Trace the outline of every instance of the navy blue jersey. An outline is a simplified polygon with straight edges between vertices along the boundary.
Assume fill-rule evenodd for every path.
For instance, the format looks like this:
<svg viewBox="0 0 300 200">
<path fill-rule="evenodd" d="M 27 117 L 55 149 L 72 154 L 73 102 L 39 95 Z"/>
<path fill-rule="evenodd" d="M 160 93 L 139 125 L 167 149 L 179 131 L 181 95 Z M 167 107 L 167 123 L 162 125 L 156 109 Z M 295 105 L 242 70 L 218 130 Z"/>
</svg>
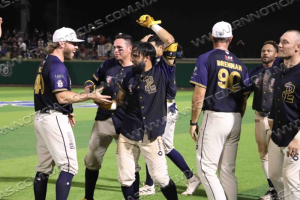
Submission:
<svg viewBox="0 0 300 200">
<path fill-rule="evenodd" d="M 275 81 L 274 86 L 274 91 L 273 102 L 271 112 L 269 118 L 274 120 L 273 123 L 273 132 L 271 137 L 274 143 L 280 147 L 284 147 L 288 146 L 295 136 L 297 134 L 298 130 L 300 115 L 300 64 L 288 69 L 284 69 L 281 73 L 275 73 L 274 77 Z"/>
<path fill-rule="evenodd" d="M 118 86 L 129 71 L 132 71 L 132 65 L 123 67 L 115 58 L 105 60 L 102 64 L 93 75 L 91 79 L 87 81 L 87 85 L 89 82 L 93 83 L 97 86 L 103 85 L 105 87 L 104 88 L 101 94 L 103 95 L 107 95 L 112 97 L 114 100 L 119 91 L 119 87 Z M 117 134 L 119 134 L 123 119 L 125 115 L 125 108 L 126 104 L 114 111 L 101 109 L 102 108 L 98 107 L 97 114 L 94 120 L 98 120 L 102 121 L 112 117 L 112 118 L 114 125 Z"/>
<path fill-rule="evenodd" d="M 132 140 L 139 141 L 143 140 L 144 132 L 148 135 L 149 140 L 162 135 L 165 129 L 167 113 L 166 100 L 167 87 L 169 79 L 172 75 L 174 67 L 167 64 L 163 57 L 159 63 L 155 65 L 149 70 L 140 74 L 135 74 L 133 71 L 125 77 L 121 86 L 121 90 L 126 94 L 128 104 L 126 107 L 126 117 L 123 122 L 121 133 L 126 137 Z"/>
<path fill-rule="evenodd" d="M 272 67 L 268 68 L 266 68 L 262 65 L 257 66 L 251 69 L 249 73 L 251 84 L 251 89 L 254 93 L 253 103 L 252 106 L 253 110 L 255 110 L 261 112 L 269 113 L 271 109 L 273 96 L 273 90 L 274 78 L 271 77 L 275 74 L 274 66 L 279 66 L 281 62 L 282 64 L 282 59 L 276 58 L 273 63 Z"/>
<path fill-rule="evenodd" d="M 35 111 L 43 110 L 44 112 L 47 108 L 50 109 L 54 109 L 65 114 L 68 114 L 73 112 L 72 104 L 59 104 L 54 93 L 64 91 L 71 91 L 71 80 L 69 76 L 67 68 L 65 66 L 58 57 L 52 55 L 48 55 L 41 63 L 38 69 L 37 74 L 36 80 L 34 86 L 34 97 Z"/>
<path fill-rule="evenodd" d="M 199 56 L 197 60 L 195 69 L 190 81 L 191 85 L 197 85 L 206 89 L 206 92 L 202 110 L 210 110 L 220 112 L 241 112 L 243 101 L 243 94 L 246 94 L 248 92 L 249 82 L 249 77 L 247 67 L 233 54 L 231 52 L 218 49 L 213 50 Z"/>
</svg>

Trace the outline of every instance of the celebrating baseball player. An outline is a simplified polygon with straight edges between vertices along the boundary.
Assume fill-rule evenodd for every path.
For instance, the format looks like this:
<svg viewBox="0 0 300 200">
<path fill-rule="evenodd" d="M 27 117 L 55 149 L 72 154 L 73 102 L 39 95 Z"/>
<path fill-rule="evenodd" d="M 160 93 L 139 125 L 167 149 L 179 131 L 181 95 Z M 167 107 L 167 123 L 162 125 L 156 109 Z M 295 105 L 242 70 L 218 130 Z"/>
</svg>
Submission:
<svg viewBox="0 0 300 200">
<path fill-rule="evenodd" d="M 95 120 L 89 143 L 88 151 L 84 161 L 86 167 L 85 176 L 85 200 L 93 200 L 94 192 L 100 169 L 103 161 L 104 154 L 111 143 L 113 139 L 118 140 L 119 135 L 123 119 L 125 116 L 125 105 L 113 111 L 107 109 L 112 105 L 108 104 L 98 104 L 99 106 Z M 114 54 L 115 58 L 106 60 L 97 70 L 93 75 L 93 77 L 85 83 L 86 87 L 85 88 L 88 92 L 96 86 L 105 85 L 102 94 L 109 95 L 114 99 L 119 91 L 119 85 L 128 72 L 132 70 L 131 54 L 132 46 L 132 40 L 131 36 L 124 34 L 119 34 L 115 37 L 114 46 Z"/>
<path fill-rule="evenodd" d="M 211 38 L 214 49 L 199 56 L 190 83 L 195 86 L 192 101 L 192 112 L 190 124 L 190 134 L 197 144 L 197 170 L 203 186 L 209 199 L 212 200 L 224 200 L 228 199 L 233 200 L 237 200 L 237 180 L 235 174 L 235 163 L 237 152 L 241 129 L 241 122 L 246 106 L 247 96 L 244 87 L 249 86 L 249 80 L 247 68 L 235 55 L 228 51 L 229 44 L 233 40 L 231 24 L 222 21 L 217 23 L 213 26 Z M 201 127 L 199 131 L 197 123 L 202 109 L 204 113 Z M 216 171 L 219 171 L 220 180 L 217 176 Z M 197 140 L 195 133 L 199 135 Z"/>
<path fill-rule="evenodd" d="M 188 180 L 187 189 L 181 195 L 192 195 L 193 193 L 200 184 L 200 178 L 192 172 L 182 156 L 174 147 L 173 143 L 174 141 L 175 123 L 178 117 L 178 112 L 175 101 L 176 92 L 177 88 L 176 85 L 175 68 L 171 79 L 169 79 L 167 93 L 167 121 L 165 131 L 162 137 L 164 143 L 165 153 L 176 166 L 181 170 Z M 154 36 L 150 34 L 144 37 L 142 41 L 150 42 L 156 50 L 156 65 L 163 59 L 162 56 L 169 57 L 169 55 L 164 54 L 163 48 L 165 43 L 156 35 Z M 155 194 L 155 189 L 153 181 L 149 173 L 148 169 L 146 164 L 146 181 L 143 187 L 140 188 L 140 195 L 151 195 Z M 172 45 L 177 45 L 177 42 Z M 176 55 L 173 55 L 174 60 Z M 176 52 L 176 49 L 173 50 Z"/>
<path fill-rule="evenodd" d="M 123 194 L 126 199 L 139 199 L 139 177 L 135 172 L 140 153 L 142 155 L 148 167 L 149 172 L 155 183 L 159 185 L 163 194 L 167 199 L 174 200 L 178 199 L 176 186 L 168 174 L 167 164 L 162 137 L 165 129 L 166 119 L 167 114 L 166 99 L 167 88 L 168 82 L 174 72 L 174 58 L 171 57 L 162 59 L 159 63 L 155 65 L 156 51 L 152 44 L 145 42 L 140 42 L 133 47 L 131 56 L 133 64 L 132 72 L 124 78 L 115 102 L 112 103 L 112 108 L 114 104 L 121 106 L 127 97 L 126 118 L 124 118 L 118 142 L 117 156 L 118 166 L 118 179 L 121 184 Z M 144 15 L 139 18 L 138 24 L 150 28 L 157 34 L 164 38 L 164 43 L 171 47 L 174 42 L 174 38 L 164 29 L 157 24 L 161 21 L 156 21 L 148 15 Z M 166 48 L 165 51 L 168 51 L 168 55 L 175 55 L 172 49 Z"/>
<path fill-rule="evenodd" d="M 85 41 L 77 39 L 75 31 L 72 29 L 64 27 L 55 31 L 53 35 L 53 43 L 48 43 L 48 55 L 41 63 L 38 69 L 36 79 L 34 86 L 34 104 L 36 113 L 34 123 L 34 129 L 37 140 L 37 151 L 39 163 L 35 170 L 37 171 L 34 183 L 34 194 L 36 200 L 46 200 L 47 185 L 49 174 L 51 174 L 55 165 L 57 165 L 61 171 L 56 183 L 56 199 L 63 200 L 67 200 L 73 177 L 78 171 L 78 166 L 75 139 L 72 128 L 75 124 L 72 103 L 80 102 L 92 99 L 99 103 L 104 102 L 111 103 L 107 99 L 111 97 L 100 94 L 101 89 L 96 90 L 93 94 L 78 94 L 71 91 L 71 80 L 69 76 L 68 71 L 64 64 L 64 60 L 71 60 L 74 56 L 74 52 L 78 49 L 77 42 Z"/>
<path fill-rule="evenodd" d="M 259 197 L 262 200 L 268 200 L 277 199 L 277 193 L 274 186 L 269 178 L 268 167 L 269 169 L 268 160 L 268 146 L 270 138 L 267 132 L 270 129 L 268 121 L 268 117 L 270 113 L 272 103 L 273 95 L 273 90 L 270 84 L 272 84 L 271 80 L 271 76 L 274 72 L 273 68 L 273 64 L 277 57 L 278 49 L 278 44 L 274 41 L 266 41 L 263 46 L 261 50 L 261 59 L 263 64 L 255 67 L 250 70 L 249 74 L 252 85 L 251 89 L 254 93 L 252 108 L 255 110 L 255 136 L 262 166 L 269 185 L 269 189 L 264 196 Z"/>
<path fill-rule="evenodd" d="M 300 84 L 299 80 L 300 72 L 300 31 L 296 30 L 289 30 L 282 35 L 280 39 L 278 54 L 278 57 L 283 58 L 284 63 L 282 66 L 282 71 L 275 73 L 274 77 L 275 81 L 274 86 L 274 91 L 272 108 L 269 117 L 270 128 L 273 129 L 268 151 L 269 155 L 269 175 L 271 180 L 274 185 L 280 199 L 291 200 L 300 199 L 300 184 L 299 175 L 300 163 L 299 159 L 300 139 L 299 123 L 300 113 L 300 90 L 299 92 Z"/>
</svg>

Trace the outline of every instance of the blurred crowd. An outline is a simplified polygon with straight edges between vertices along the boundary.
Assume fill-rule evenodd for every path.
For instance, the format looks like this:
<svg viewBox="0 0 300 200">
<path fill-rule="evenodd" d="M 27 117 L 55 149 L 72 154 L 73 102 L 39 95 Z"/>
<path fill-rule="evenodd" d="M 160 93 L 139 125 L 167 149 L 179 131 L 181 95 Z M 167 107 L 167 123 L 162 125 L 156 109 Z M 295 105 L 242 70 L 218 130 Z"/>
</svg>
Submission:
<svg viewBox="0 0 300 200">
<path fill-rule="evenodd" d="M 52 34 L 48 31 L 46 32 L 35 29 L 33 30 L 33 34 L 29 34 L 26 32 L 17 31 L 15 28 L 14 30 L 3 30 L 2 36 L 0 39 L 0 58 L 5 59 L 43 59 L 47 54 L 47 43 L 52 41 Z M 85 60 L 94 60 L 105 59 L 113 57 L 113 41 L 108 37 L 101 35 L 86 34 L 77 37 L 86 41 L 82 43 L 78 43 L 78 50 L 75 54 L 74 59 Z M 183 58 L 184 56 L 182 47 L 178 44 L 177 58 Z"/>
</svg>

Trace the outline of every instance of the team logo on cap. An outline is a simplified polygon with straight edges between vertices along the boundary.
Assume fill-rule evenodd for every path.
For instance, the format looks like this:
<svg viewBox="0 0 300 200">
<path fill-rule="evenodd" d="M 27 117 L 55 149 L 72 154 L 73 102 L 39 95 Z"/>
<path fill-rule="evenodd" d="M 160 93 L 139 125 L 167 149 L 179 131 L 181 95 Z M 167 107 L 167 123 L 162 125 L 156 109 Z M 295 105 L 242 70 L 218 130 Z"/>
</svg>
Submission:
<svg viewBox="0 0 300 200">
<path fill-rule="evenodd" d="M 62 88 L 63 86 L 63 81 L 62 80 L 58 80 L 57 83 L 57 87 Z"/>
</svg>

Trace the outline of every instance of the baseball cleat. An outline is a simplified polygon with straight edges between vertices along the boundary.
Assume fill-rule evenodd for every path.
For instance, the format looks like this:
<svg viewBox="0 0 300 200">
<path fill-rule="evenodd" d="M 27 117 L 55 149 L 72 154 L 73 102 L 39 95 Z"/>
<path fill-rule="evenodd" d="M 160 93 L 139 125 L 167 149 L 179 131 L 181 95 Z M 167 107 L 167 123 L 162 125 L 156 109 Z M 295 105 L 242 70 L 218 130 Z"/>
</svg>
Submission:
<svg viewBox="0 0 300 200">
<path fill-rule="evenodd" d="M 188 195 L 192 195 L 197 188 L 198 188 L 201 183 L 200 178 L 198 176 L 194 175 L 193 176 L 193 177 L 189 179 L 188 180 L 187 187 L 186 191 L 181 194 L 186 196 Z"/>
<path fill-rule="evenodd" d="M 276 191 L 274 188 L 270 188 L 265 194 L 264 196 L 261 196 L 259 200 L 277 200 L 279 199 Z"/>
<path fill-rule="evenodd" d="M 144 184 L 143 183 L 143 187 L 139 188 L 139 193 L 140 197 L 142 195 L 154 195 L 155 193 L 155 189 L 154 184 L 151 186 Z"/>
</svg>

